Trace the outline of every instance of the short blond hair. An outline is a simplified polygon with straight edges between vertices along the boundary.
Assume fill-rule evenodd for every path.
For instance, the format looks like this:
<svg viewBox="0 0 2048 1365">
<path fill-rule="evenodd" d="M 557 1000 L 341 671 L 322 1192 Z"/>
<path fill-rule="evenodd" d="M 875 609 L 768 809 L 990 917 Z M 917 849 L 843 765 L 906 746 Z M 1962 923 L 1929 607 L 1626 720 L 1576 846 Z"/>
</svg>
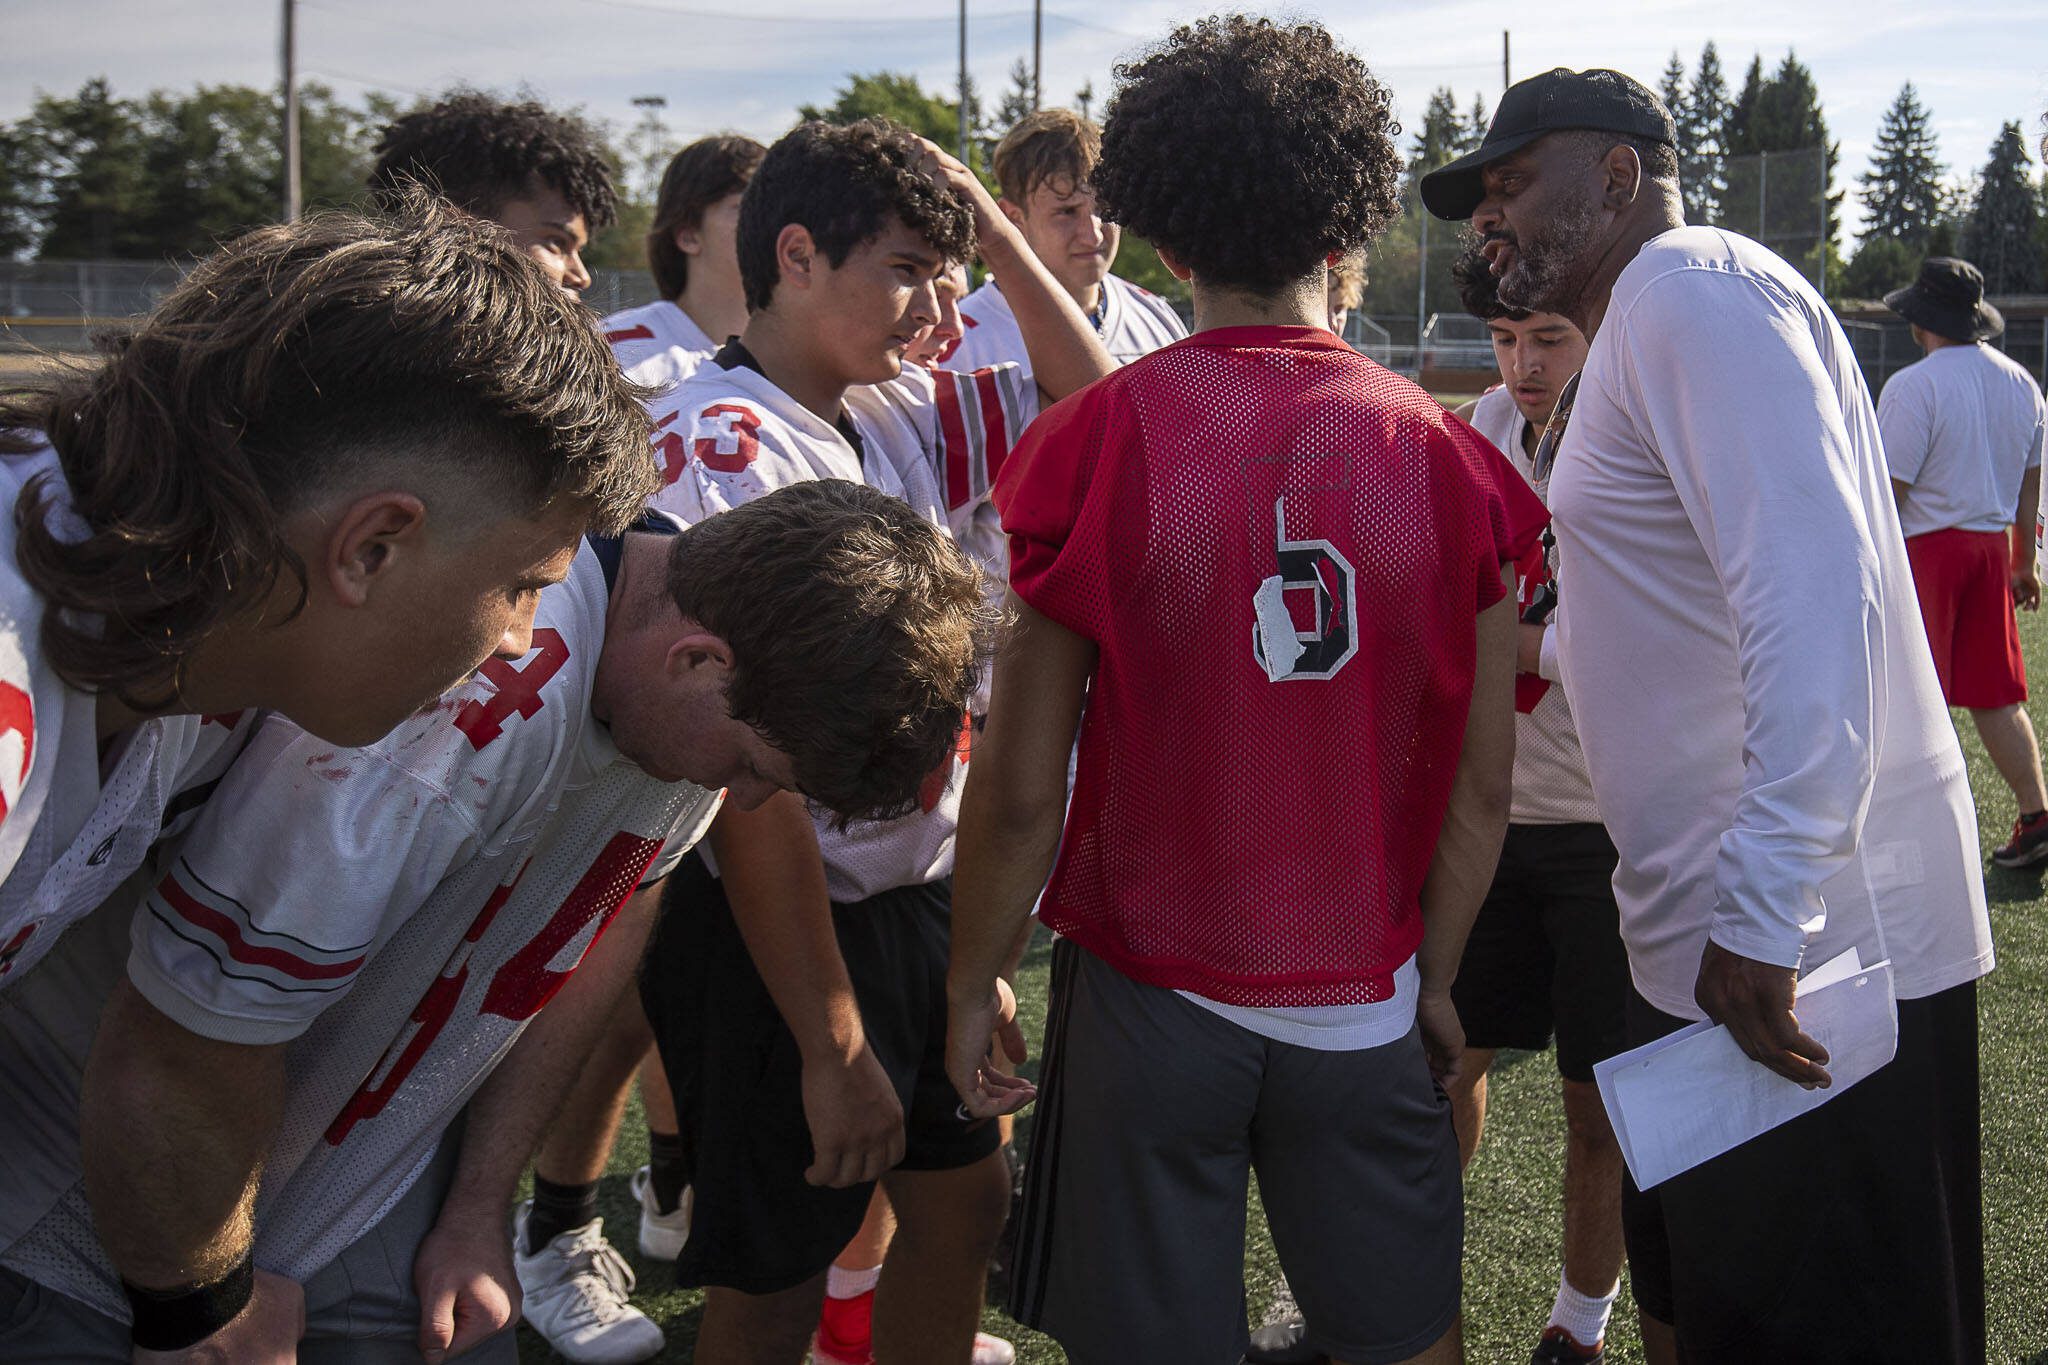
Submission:
<svg viewBox="0 0 2048 1365">
<path fill-rule="evenodd" d="M 1330 270 L 1329 287 L 1336 294 L 1337 302 L 1347 310 L 1356 310 L 1361 307 L 1367 280 L 1365 251 L 1361 248 L 1345 254 Z"/>
<path fill-rule="evenodd" d="M 1064 107 L 1037 110 L 1018 122 L 995 147 L 992 166 L 1001 196 L 1022 209 L 1030 193 L 1040 185 L 1066 179 L 1075 188 L 1089 183 L 1101 152 L 1102 132 L 1094 122 Z"/>
</svg>

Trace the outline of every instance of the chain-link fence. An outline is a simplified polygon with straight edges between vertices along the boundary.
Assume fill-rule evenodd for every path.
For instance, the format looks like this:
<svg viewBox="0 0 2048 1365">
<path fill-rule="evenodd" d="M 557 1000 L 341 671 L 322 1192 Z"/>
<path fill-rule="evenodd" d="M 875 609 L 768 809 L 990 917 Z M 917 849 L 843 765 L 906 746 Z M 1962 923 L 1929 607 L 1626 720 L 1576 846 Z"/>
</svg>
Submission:
<svg viewBox="0 0 2048 1365">
<path fill-rule="evenodd" d="M 1721 159 L 1716 175 L 1716 183 L 1701 190 L 1709 205 L 1706 223 L 1743 234 L 1771 248 L 1802 273 L 1818 289 L 1825 293 L 1828 179 L 1825 148 L 1817 147 Z"/>
<path fill-rule="evenodd" d="M 1894 373 L 1924 357 L 1922 350 L 1912 339 L 1910 325 L 1902 319 L 1859 318 L 1842 320 L 1871 394 L 1877 395 Z M 2031 373 L 2044 387 L 2048 387 L 2048 316 L 2019 316 L 2008 318 L 2004 333 L 1990 342 Z"/>
</svg>

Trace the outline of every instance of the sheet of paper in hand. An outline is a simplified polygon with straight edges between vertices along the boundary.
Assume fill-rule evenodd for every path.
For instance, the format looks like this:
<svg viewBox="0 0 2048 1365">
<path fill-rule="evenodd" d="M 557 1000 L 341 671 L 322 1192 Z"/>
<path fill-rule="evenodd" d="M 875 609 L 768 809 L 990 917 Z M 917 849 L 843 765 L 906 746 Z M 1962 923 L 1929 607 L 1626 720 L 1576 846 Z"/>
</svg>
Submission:
<svg viewBox="0 0 2048 1365">
<path fill-rule="evenodd" d="M 1595 1080 L 1629 1169 L 1639 1188 L 1650 1188 L 1825 1103 L 1890 1062 L 1897 1049 L 1897 1014 L 1889 960 L 1865 968 L 1853 947 L 1812 972 L 1798 983 L 1796 1012 L 1802 1029 L 1828 1049 L 1831 1087 L 1809 1091 L 1747 1057 L 1725 1027 L 1701 1022 L 1595 1065 Z"/>
</svg>

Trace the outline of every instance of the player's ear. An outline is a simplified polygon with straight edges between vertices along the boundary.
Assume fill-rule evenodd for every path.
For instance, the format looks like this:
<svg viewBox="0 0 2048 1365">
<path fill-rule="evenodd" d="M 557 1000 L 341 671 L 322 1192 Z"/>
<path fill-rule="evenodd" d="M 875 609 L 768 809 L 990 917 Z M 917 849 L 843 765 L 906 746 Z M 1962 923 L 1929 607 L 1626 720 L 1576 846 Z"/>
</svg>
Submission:
<svg viewBox="0 0 2048 1365">
<path fill-rule="evenodd" d="M 1025 223 L 1025 212 L 1022 208 L 1006 198 L 998 198 L 998 206 L 1005 216 L 1014 225 L 1022 229 Z"/>
<path fill-rule="evenodd" d="M 781 229 L 776 238 L 775 251 L 780 283 L 793 285 L 801 289 L 807 289 L 813 280 L 818 258 L 814 241 L 808 229 L 798 224 L 788 224 Z"/>
<path fill-rule="evenodd" d="M 672 240 L 677 249 L 688 255 L 700 254 L 703 249 L 703 233 L 700 225 L 677 227 L 672 234 Z"/>
<path fill-rule="evenodd" d="M 406 554 L 417 553 L 424 541 L 427 515 L 423 502 L 414 494 L 386 491 L 365 495 L 346 505 L 338 515 L 313 523 L 321 527 L 317 559 L 308 555 L 308 582 L 325 583 L 338 602 L 346 606 L 363 606 L 383 583 L 390 580 L 395 564 Z"/>
<path fill-rule="evenodd" d="M 731 646 L 723 637 L 693 621 L 685 620 L 684 633 L 672 642 L 665 657 L 665 667 L 668 674 L 675 679 L 695 678 L 702 670 L 709 670 L 704 679 L 722 684 L 724 676 L 733 670 L 733 657 Z"/>
<path fill-rule="evenodd" d="M 1156 247 L 1155 250 L 1161 262 L 1173 277 L 1184 284 L 1192 278 L 1192 268 L 1182 263 L 1174 254 L 1164 247 Z"/>
<path fill-rule="evenodd" d="M 1643 182 L 1643 169 L 1638 152 L 1625 144 L 1617 144 L 1609 150 L 1603 164 L 1604 177 L 1603 198 L 1607 207 L 1616 209 L 1625 208 L 1637 198 Z"/>
</svg>

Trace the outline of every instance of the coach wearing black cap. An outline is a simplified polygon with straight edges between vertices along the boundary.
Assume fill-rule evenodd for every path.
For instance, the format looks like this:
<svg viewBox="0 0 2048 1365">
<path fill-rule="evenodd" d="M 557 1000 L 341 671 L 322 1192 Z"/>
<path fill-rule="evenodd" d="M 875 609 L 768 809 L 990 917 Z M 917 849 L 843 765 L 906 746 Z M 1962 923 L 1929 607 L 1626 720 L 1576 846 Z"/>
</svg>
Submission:
<svg viewBox="0 0 2048 1365">
<path fill-rule="evenodd" d="M 1799 1027 L 1795 979 L 1853 946 L 1866 968 L 1886 960 L 1898 1005 L 1894 1059 L 1801 1117 L 1645 1192 L 1628 1185 L 1623 1203 L 1633 1282 L 1652 1362 L 1859 1361 L 1966 1362 L 1985 1358 L 1974 981 L 1992 965 L 1974 818 L 1961 754 L 1923 636 L 1872 404 L 1840 325 L 1806 279 L 1767 248 L 1726 230 L 1683 226 L 1671 117 L 1649 90 L 1618 72 L 1554 70 L 1511 88 L 1479 149 L 1423 178 L 1422 199 L 1440 217 L 1472 219 L 1506 306 L 1568 315 L 1592 341 L 1548 486 L 1560 554 L 1559 663 L 1601 810 L 1621 857 L 1614 883 L 1635 990 L 1628 1030 L 1637 1045 L 1704 1017 L 1724 1024 L 1772 1085 L 1833 1086 L 1827 1050 Z"/>
</svg>

